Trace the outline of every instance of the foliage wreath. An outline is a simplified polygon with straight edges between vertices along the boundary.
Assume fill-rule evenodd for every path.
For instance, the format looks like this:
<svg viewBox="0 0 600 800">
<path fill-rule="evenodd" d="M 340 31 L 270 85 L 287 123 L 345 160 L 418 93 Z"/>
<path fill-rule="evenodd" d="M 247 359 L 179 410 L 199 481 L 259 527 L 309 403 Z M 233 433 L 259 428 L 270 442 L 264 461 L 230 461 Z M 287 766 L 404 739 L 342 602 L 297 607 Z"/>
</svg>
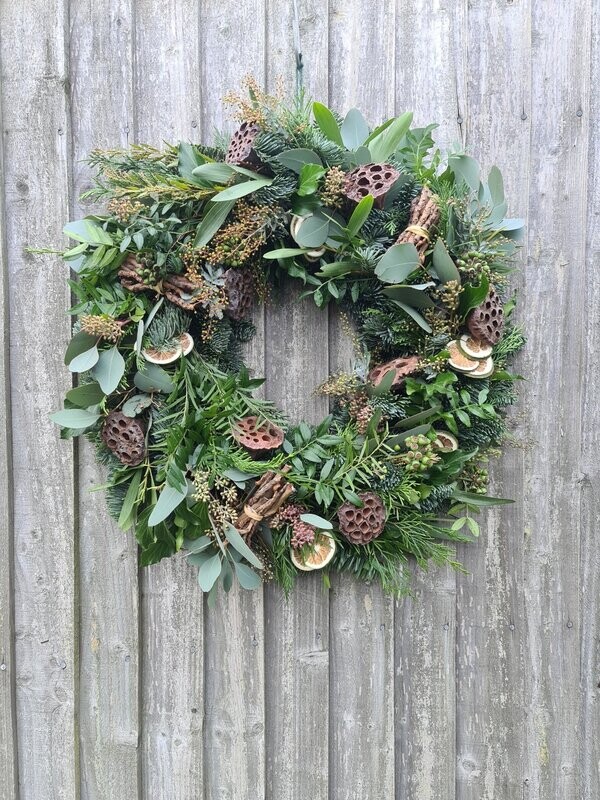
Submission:
<svg viewBox="0 0 600 800">
<path fill-rule="evenodd" d="M 78 278 L 69 282 L 77 301 L 71 311 L 78 319 L 64 360 L 80 384 L 67 392 L 63 410 L 52 415 L 66 437 L 84 434 L 97 445 L 98 459 L 108 467 L 107 506 L 124 530 L 134 526 L 144 566 L 185 549 L 213 603 L 220 585 L 228 592 L 235 579 L 248 590 L 272 577 L 288 592 L 298 571 L 346 570 L 399 596 L 407 588 L 407 558 L 457 565 L 451 542 L 470 540 L 480 532 L 472 514 L 482 506 L 505 501 L 488 497 L 486 463 L 507 434 L 503 411 L 515 401 L 514 376 L 507 371 L 507 359 L 525 343 L 521 329 L 510 321 L 515 300 L 507 297 L 506 282 L 522 222 L 507 218 L 501 173 L 494 166 L 483 183 L 477 162 L 461 152 L 450 153 L 445 164 L 431 137 L 435 125 L 413 129 L 408 112 L 371 130 L 357 108 L 342 119 L 323 105 L 300 97 L 288 104 L 265 94 L 249 79 L 249 98 L 230 94 L 240 125 L 229 141 L 219 135 L 213 148 L 183 143 L 160 150 L 138 144 L 128 150 L 94 151 L 88 161 L 99 173 L 87 197 L 105 201 L 109 212 L 66 224 L 65 233 L 78 243 L 61 254 Z M 289 425 L 273 404 L 252 394 L 262 381 L 251 377 L 241 358 L 241 345 L 254 334 L 248 316 L 254 303 L 273 294 L 282 275 L 298 279 L 319 308 L 333 301 L 342 308 L 357 351 L 355 373 L 332 375 L 318 390 L 331 398 L 331 415 L 318 425 Z"/>
</svg>

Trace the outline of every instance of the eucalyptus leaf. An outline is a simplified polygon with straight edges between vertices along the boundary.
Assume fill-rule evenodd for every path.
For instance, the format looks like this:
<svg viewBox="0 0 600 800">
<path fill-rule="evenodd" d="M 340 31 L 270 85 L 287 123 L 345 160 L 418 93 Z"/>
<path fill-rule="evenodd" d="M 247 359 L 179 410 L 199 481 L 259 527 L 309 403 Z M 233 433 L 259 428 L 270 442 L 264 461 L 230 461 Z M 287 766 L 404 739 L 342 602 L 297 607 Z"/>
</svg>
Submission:
<svg viewBox="0 0 600 800">
<path fill-rule="evenodd" d="M 400 283 L 405 280 L 408 276 L 420 266 L 420 262 L 419 255 L 414 245 L 409 243 L 392 245 L 380 259 L 375 269 L 375 273 L 383 282 L 390 283 Z"/>
<path fill-rule="evenodd" d="M 395 303 L 403 310 L 424 330 L 429 333 L 432 333 L 432 328 L 422 315 L 412 307 L 400 301 L 396 300 Z"/>
<path fill-rule="evenodd" d="M 69 362 L 69 371 L 79 373 L 85 372 L 93 368 L 99 360 L 99 352 L 97 347 L 95 344 L 92 348 L 78 355 Z"/>
<path fill-rule="evenodd" d="M 105 394 L 96 381 L 73 388 L 66 393 L 66 399 L 75 406 L 82 408 L 87 408 L 90 406 L 98 405 L 105 398 Z"/>
<path fill-rule="evenodd" d="M 305 249 L 293 248 L 281 248 L 263 254 L 263 258 L 269 260 L 275 260 L 282 259 L 291 258 L 305 254 Z"/>
<path fill-rule="evenodd" d="M 174 385 L 169 374 L 162 368 L 157 365 L 151 364 L 147 364 L 143 373 L 139 371 L 134 375 L 134 383 L 137 388 L 144 392 L 160 392 L 166 394 L 172 392 Z"/>
<path fill-rule="evenodd" d="M 231 545 L 251 564 L 258 569 L 262 569 L 262 563 L 252 550 L 248 546 L 237 530 L 232 525 L 227 525 L 224 530 L 225 536 Z"/>
<path fill-rule="evenodd" d="M 130 483 L 122 505 L 118 521 L 118 526 L 123 530 L 127 530 L 132 525 L 134 514 L 134 510 L 138 495 L 142 474 L 142 470 L 136 470 Z"/>
<path fill-rule="evenodd" d="M 310 513 L 300 514 L 300 519 L 307 524 L 319 530 L 332 530 L 333 526 L 331 522 L 315 514 Z"/>
<path fill-rule="evenodd" d="M 330 222 L 326 217 L 318 212 L 303 219 L 294 237 L 297 243 L 303 247 L 310 248 L 317 248 L 324 244 L 329 236 Z"/>
<path fill-rule="evenodd" d="M 89 427 L 97 422 L 101 415 L 98 413 L 93 413 L 83 409 L 78 408 L 76 409 L 66 409 L 54 413 L 50 415 L 50 419 L 62 427 L 76 429 L 84 429 Z"/>
<path fill-rule="evenodd" d="M 108 395 L 115 391 L 119 384 L 125 370 L 125 362 L 116 345 L 108 350 L 101 351 L 97 362 L 93 369 L 93 373 L 102 390 Z"/>
<path fill-rule="evenodd" d="M 73 336 L 68 345 L 65 353 L 64 362 L 67 366 L 77 356 L 89 350 L 97 344 L 97 337 L 92 336 L 82 331 L 80 331 Z"/>
<path fill-rule="evenodd" d="M 492 166 L 489 173 L 488 180 L 488 185 L 491 199 L 494 206 L 498 206 L 504 204 L 505 197 L 503 181 L 501 173 L 497 166 Z"/>
<path fill-rule="evenodd" d="M 431 298 L 427 295 L 425 291 L 415 286 L 407 285 L 405 286 L 391 286 L 384 289 L 384 293 L 392 299 L 403 303 L 413 308 L 434 308 L 435 304 Z"/>
<path fill-rule="evenodd" d="M 512 504 L 514 501 L 510 499 L 490 497 L 485 495 L 455 490 L 452 496 L 453 500 L 470 505 L 485 507 L 490 507 L 496 505 L 501 505 Z"/>
<path fill-rule="evenodd" d="M 369 127 L 361 112 L 357 108 L 352 108 L 347 113 L 340 130 L 341 136 L 344 146 L 350 150 L 354 150 L 363 144 L 369 135 Z"/>
<path fill-rule="evenodd" d="M 348 232 L 351 237 L 355 237 L 359 232 L 366 221 L 373 207 L 374 199 L 373 195 L 365 195 L 358 203 L 354 209 L 348 222 L 347 227 Z"/>
<path fill-rule="evenodd" d="M 190 143 L 181 141 L 178 147 L 178 171 L 180 176 L 185 180 L 191 183 L 198 184 L 199 182 L 193 172 L 195 168 L 204 163 L 205 159 L 195 147 Z"/>
<path fill-rule="evenodd" d="M 198 583 L 203 592 L 210 592 L 219 577 L 222 568 L 221 555 L 218 553 L 207 559 L 200 567 L 198 573 Z"/>
<path fill-rule="evenodd" d="M 318 154 L 311 150 L 304 148 L 295 148 L 283 152 L 277 156 L 277 160 L 286 167 L 299 174 L 305 164 L 314 164 L 323 167 L 322 162 Z"/>
<path fill-rule="evenodd" d="M 238 562 L 234 562 L 234 567 L 237 578 L 242 588 L 249 590 L 253 590 L 259 587 L 262 583 L 260 576 L 244 563 Z"/>
<path fill-rule="evenodd" d="M 440 281 L 445 284 L 451 281 L 457 281 L 459 285 L 461 282 L 460 274 L 455 264 L 449 254 L 441 237 L 438 238 L 434 247 L 432 259 L 435 272 Z"/>
<path fill-rule="evenodd" d="M 152 402 L 152 397 L 147 394 L 137 394 L 130 397 L 122 406 L 122 412 L 125 416 L 134 417 L 141 413 L 146 408 L 150 406 Z"/>
<path fill-rule="evenodd" d="M 219 162 L 207 162 L 193 168 L 193 176 L 212 183 L 223 184 L 227 183 L 233 174 L 233 170 L 231 166 L 225 163 Z"/>
<path fill-rule="evenodd" d="M 476 160 L 469 156 L 454 154 L 449 156 L 448 163 L 457 178 L 463 181 L 474 191 L 478 191 L 480 180 L 480 169 Z"/>
</svg>

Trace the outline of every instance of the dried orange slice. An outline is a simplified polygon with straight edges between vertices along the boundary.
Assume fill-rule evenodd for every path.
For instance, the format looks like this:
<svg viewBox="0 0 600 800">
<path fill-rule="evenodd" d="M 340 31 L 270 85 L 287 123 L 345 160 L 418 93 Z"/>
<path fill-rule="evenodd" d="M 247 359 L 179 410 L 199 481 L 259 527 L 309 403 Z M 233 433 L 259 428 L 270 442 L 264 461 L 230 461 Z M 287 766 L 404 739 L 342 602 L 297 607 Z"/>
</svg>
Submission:
<svg viewBox="0 0 600 800">
<path fill-rule="evenodd" d="M 443 430 L 435 431 L 436 435 L 436 438 L 433 445 L 441 452 L 451 452 L 457 450 L 459 446 L 458 440 L 450 432 Z"/>
<path fill-rule="evenodd" d="M 316 532 L 313 545 L 303 547 L 300 551 L 291 547 L 291 559 L 293 563 L 299 570 L 306 571 L 312 571 L 324 568 L 330 563 L 334 556 L 336 548 L 335 540 L 328 534 L 323 532 Z"/>
<path fill-rule="evenodd" d="M 144 357 L 148 362 L 155 364 L 164 365 L 172 363 L 182 356 L 182 346 L 178 343 L 162 349 L 154 348 L 145 348 L 141 351 Z"/>
<path fill-rule="evenodd" d="M 492 357 L 491 357 L 479 362 L 479 364 L 475 370 L 468 373 L 468 377 L 472 378 L 481 379 L 489 377 L 494 371 L 494 363 Z"/>
<path fill-rule="evenodd" d="M 451 341 L 446 348 L 450 354 L 448 361 L 451 368 L 463 373 L 470 373 L 475 370 L 476 370 L 480 363 L 480 361 L 468 358 L 462 351 L 456 341 Z"/>
<path fill-rule="evenodd" d="M 460 337 L 458 344 L 460 349 L 468 358 L 475 359 L 485 359 L 492 355 L 493 347 L 487 343 L 476 338 L 469 334 L 465 334 Z"/>
<path fill-rule="evenodd" d="M 186 332 L 181 334 L 179 338 L 179 342 L 182 350 L 182 355 L 186 356 L 193 350 L 194 346 L 194 341 L 192 337 L 189 333 Z"/>
</svg>

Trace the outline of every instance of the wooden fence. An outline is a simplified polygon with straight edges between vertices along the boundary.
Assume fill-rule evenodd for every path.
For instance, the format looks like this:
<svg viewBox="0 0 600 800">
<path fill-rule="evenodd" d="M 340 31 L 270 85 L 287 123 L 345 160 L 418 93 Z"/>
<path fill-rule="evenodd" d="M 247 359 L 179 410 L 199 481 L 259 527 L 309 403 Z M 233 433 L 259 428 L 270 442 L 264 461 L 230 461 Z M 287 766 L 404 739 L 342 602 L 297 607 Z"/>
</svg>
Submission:
<svg viewBox="0 0 600 800">
<path fill-rule="evenodd" d="M 303 580 L 288 604 L 270 585 L 256 594 L 236 593 L 209 613 L 188 566 L 180 559 L 138 571 L 136 548 L 107 518 L 102 495 L 87 492 L 101 477 L 88 445 L 63 442 L 48 418 L 70 381 L 61 359 L 69 334 L 67 275 L 57 258 L 29 255 L 26 244 L 63 245 L 62 226 L 67 217 L 86 212 L 77 199 L 91 178 L 82 160 L 92 147 L 178 139 L 207 140 L 225 120 L 219 99 L 249 71 L 271 88 L 278 74 L 294 88 L 293 0 L 8 0 L 0 4 L 3 304 L 5 337 L 0 442 L 8 455 L 0 495 L 0 798 L 8 800 L 584 800 L 600 797 L 598 552 L 600 413 L 600 98 L 600 4 L 595 0 L 298 0 L 306 83 L 313 96 L 343 110 L 356 104 L 373 121 L 412 108 L 418 124 L 438 120 L 441 145 L 462 141 L 487 168 L 496 162 L 505 175 L 512 213 L 527 218 L 528 231 L 519 288 L 530 344 L 519 366 L 529 377 L 513 421 L 516 444 L 494 468 L 494 490 L 517 499 L 515 506 L 489 515 L 479 544 L 458 550 L 469 574 L 436 571 L 415 575 L 415 598 L 395 603 L 377 590 L 341 577 L 327 593 L 317 578 Z M 349 358 L 337 322 L 289 291 L 281 308 L 263 311 L 252 363 L 267 375 L 266 394 L 297 416 L 320 416 L 324 409 L 311 388 Z"/>
</svg>

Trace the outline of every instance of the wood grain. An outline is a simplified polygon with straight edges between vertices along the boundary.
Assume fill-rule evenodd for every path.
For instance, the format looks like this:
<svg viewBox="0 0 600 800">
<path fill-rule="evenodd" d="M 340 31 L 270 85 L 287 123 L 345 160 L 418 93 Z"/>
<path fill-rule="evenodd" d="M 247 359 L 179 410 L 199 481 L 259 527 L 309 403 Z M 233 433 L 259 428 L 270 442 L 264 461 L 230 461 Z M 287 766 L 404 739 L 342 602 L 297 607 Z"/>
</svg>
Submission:
<svg viewBox="0 0 600 800">
<path fill-rule="evenodd" d="M 329 691 L 329 648 L 328 644 L 329 596 L 317 573 L 300 582 L 287 601 L 275 586 L 265 587 L 267 771 L 267 799 L 272 800 L 297 800 L 309 796 L 317 800 L 328 799 L 329 762 L 328 739 Z M 327 310 L 318 310 L 311 298 L 298 301 L 298 286 L 285 282 L 266 314 L 266 394 L 288 413 L 293 423 L 303 419 L 316 423 L 327 415 L 327 403 L 312 393 L 327 376 Z M 327 21 L 322 4 L 300 0 L 298 10 L 302 48 L 306 62 L 305 79 L 311 93 L 326 100 Z M 293 91 L 295 53 L 292 35 L 292 5 L 270 1 L 267 6 L 267 29 L 268 53 L 275 51 L 269 70 L 271 87 L 277 74 L 288 75 L 288 87 Z"/>
<path fill-rule="evenodd" d="M 513 506 L 482 516 L 483 538 L 474 545 L 459 546 L 458 557 L 469 573 L 457 576 L 457 697 L 456 720 L 457 742 L 457 798 L 468 800 L 521 799 L 523 790 L 523 738 L 515 734 L 515 726 L 524 716 L 522 653 L 523 637 L 523 505 L 519 501 Z M 478 2 L 470 4 L 468 21 L 469 55 L 467 67 L 467 104 L 464 123 L 467 147 L 480 162 L 484 176 L 494 163 L 503 173 L 511 216 L 526 216 L 530 130 L 530 79 L 528 57 L 531 9 L 528 2 L 501 6 Z M 491 464 L 491 493 L 504 497 L 518 497 L 523 483 L 523 446 L 507 447 L 501 462 L 494 460 Z M 511 437 L 520 440 L 526 436 L 519 423 L 523 415 L 520 405 L 511 417 Z M 523 283 L 519 273 L 511 281 L 516 289 Z M 498 62 L 506 64 L 504 70 L 498 71 Z"/>
<path fill-rule="evenodd" d="M 566 6 L 558 16 L 548 14 L 544 3 L 532 2 L 531 41 L 532 106 L 529 196 L 528 255 L 522 311 L 530 340 L 522 362 L 529 379 L 523 405 L 528 412 L 528 434 L 533 445 L 526 451 L 523 503 L 525 521 L 524 596 L 526 639 L 524 650 L 526 716 L 525 723 L 525 778 L 529 797 L 577 799 L 582 795 L 580 768 L 581 749 L 580 726 L 581 629 L 579 572 L 582 526 L 582 486 L 580 464 L 582 417 L 582 379 L 584 365 L 586 309 L 589 299 L 580 267 L 585 261 L 589 124 L 591 5 Z M 552 330 L 552 352 L 547 348 L 547 329 Z"/>
<path fill-rule="evenodd" d="M 363 796 L 393 797 L 395 781 L 394 726 L 394 601 L 383 594 L 379 586 L 363 586 L 349 576 L 335 576 L 332 580 L 332 594 L 330 616 L 331 677 L 330 726 L 331 799 L 342 800 Z M 330 5 L 330 104 L 338 110 L 359 107 L 372 126 L 393 115 L 395 86 L 395 4 L 387 2 L 354 8 L 335 0 Z M 330 346 L 329 370 L 333 373 L 348 368 L 356 359 L 349 337 L 344 333 L 341 315 L 331 314 L 329 334 Z"/>
<path fill-rule="evenodd" d="M 262 589 L 251 593 L 236 585 L 227 598 L 221 593 L 217 607 L 206 614 L 205 676 L 205 727 L 204 748 L 206 765 L 205 800 L 244 800 L 248 797 L 264 798 L 265 794 L 265 730 L 264 615 Z M 222 109 L 222 98 L 227 92 L 238 90 L 244 75 L 252 73 L 261 86 L 265 81 L 265 0 L 251 0 L 238 6 L 234 15 L 223 15 L 221 7 L 209 0 L 200 3 L 202 99 L 201 133 L 204 140 L 209 140 L 216 128 L 231 132 L 236 124 L 230 117 L 232 109 Z M 264 311 L 257 306 L 253 318 L 257 333 L 245 353 L 248 365 L 256 375 L 264 375 Z M 240 41 L 241 30 L 251 34 L 243 38 L 244 59 L 231 59 L 230 52 Z"/>
<path fill-rule="evenodd" d="M 73 443 L 60 440 L 49 418 L 72 383 L 61 358 L 70 335 L 70 321 L 65 312 L 70 300 L 64 267 L 54 256 L 37 257 L 25 251 L 26 245 L 62 246 L 62 227 L 69 212 L 69 120 L 66 87 L 68 65 L 65 41 L 67 14 L 64 2 L 56 0 L 41 5 L 28 1 L 0 8 L 1 42 L 6 242 L 11 273 L 8 286 L 12 348 L 10 356 L 14 499 L 14 593 L 19 792 L 20 800 L 75 800 L 78 791 L 75 711 L 77 682 L 76 632 L 76 552 L 74 522 Z"/>
<path fill-rule="evenodd" d="M 493 490 L 517 500 L 514 507 L 487 515 L 479 543 L 458 550 L 470 574 L 414 571 L 414 597 L 397 604 L 344 576 L 327 592 L 317 576 L 301 580 L 288 603 L 272 585 L 253 595 L 236 591 L 208 612 L 191 570 L 181 558 L 145 570 L 138 583 L 135 542 L 108 522 L 102 495 L 86 491 L 102 477 L 87 446 L 60 441 L 48 418 L 71 383 L 61 359 L 70 331 L 65 267 L 54 256 L 33 256 L 26 245 L 63 246 L 61 231 L 90 175 L 81 160 L 93 145 L 211 139 L 215 128 L 233 127 L 219 101 L 249 71 L 271 89 L 280 74 L 288 91 L 294 89 L 293 3 L 274 0 L 197 0 L 23 1 L 0 4 L 0 59 L 2 128 L 0 253 L 6 274 L 0 292 L 5 340 L 0 361 L 0 449 L 8 460 L 0 494 L 0 797 L 10 800 L 248 800 L 380 800 L 596 800 L 600 777 L 598 688 L 599 570 L 595 532 L 598 515 L 598 343 L 600 293 L 598 216 L 600 107 L 592 89 L 600 79 L 600 30 L 594 1 L 549 6 L 544 0 L 382 0 L 378 3 L 297 0 L 308 92 L 341 111 L 357 105 L 373 123 L 391 113 L 414 109 L 416 125 L 438 120 L 438 144 L 465 143 L 487 168 L 496 162 L 504 173 L 511 214 L 529 219 L 521 276 L 514 277 L 530 342 L 518 368 L 529 377 L 511 422 L 518 445 L 493 467 Z M 265 393 L 297 418 L 320 419 L 327 405 L 311 391 L 332 370 L 349 368 L 354 357 L 337 316 L 297 299 L 298 287 L 284 286 L 277 306 L 255 313 L 258 334 L 247 354 L 256 373 L 266 371 Z"/>
<path fill-rule="evenodd" d="M 93 447 L 84 440 L 79 445 L 78 499 L 79 503 L 80 626 L 80 690 L 79 695 L 81 786 L 81 800 L 100 800 L 106 797 L 121 800 L 137 797 L 139 785 L 139 618 L 136 543 L 131 532 L 123 533 L 106 513 L 104 493 L 90 490 L 106 481 L 105 471 L 96 464 Z M 92 173 L 84 161 L 94 147 L 127 147 L 133 116 L 132 31 L 133 18 L 130 0 L 115 3 L 88 4 L 70 3 L 70 27 L 71 117 L 73 121 L 72 151 L 72 218 L 78 218 L 102 208 L 78 199 L 91 185 Z M 97 70 L 96 63 L 106 63 L 107 69 Z"/>
<path fill-rule="evenodd" d="M 8 283 L 10 274 L 5 225 L 4 170 L 3 153 L 0 148 L 0 185 L 2 189 L 0 196 L 0 328 L 3 338 L 3 345 L 0 351 L 0 456 L 2 460 L 2 474 L 0 490 L 0 548 L 5 557 L 0 560 L 0 795 L 8 800 L 17 800 L 17 762 L 15 667 L 14 648 L 13 520 L 13 491 L 12 472 L 9 343 L 10 339 L 10 329 Z M 0 105 L 0 126 L 2 126 L 2 109 Z"/>
<path fill-rule="evenodd" d="M 194 572 L 180 556 L 143 570 L 141 574 L 141 797 L 171 798 L 181 800 L 197 797 L 204 784 L 203 746 L 204 652 L 204 627 L 203 598 L 194 579 Z M 199 65 L 199 27 L 198 4 L 193 0 L 172 0 L 158 4 L 149 0 L 135 0 L 134 140 L 160 146 L 165 141 L 191 140 L 195 137 L 198 125 L 197 117 L 201 99 Z"/>
</svg>

